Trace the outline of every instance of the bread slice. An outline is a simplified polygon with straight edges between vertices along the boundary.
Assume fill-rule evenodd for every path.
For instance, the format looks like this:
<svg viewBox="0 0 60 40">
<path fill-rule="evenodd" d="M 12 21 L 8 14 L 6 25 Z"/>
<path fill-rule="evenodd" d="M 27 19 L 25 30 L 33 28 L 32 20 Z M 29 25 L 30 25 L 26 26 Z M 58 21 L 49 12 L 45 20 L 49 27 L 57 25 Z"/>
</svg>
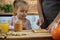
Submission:
<svg viewBox="0 0 60 40">
<path fill-rule="evenodd" d="M 33 32 L 38 33 L 47 33 L 49 32 L 45 29 L 38 29 L 36 30 L 32 30 Z"/>
</svg>

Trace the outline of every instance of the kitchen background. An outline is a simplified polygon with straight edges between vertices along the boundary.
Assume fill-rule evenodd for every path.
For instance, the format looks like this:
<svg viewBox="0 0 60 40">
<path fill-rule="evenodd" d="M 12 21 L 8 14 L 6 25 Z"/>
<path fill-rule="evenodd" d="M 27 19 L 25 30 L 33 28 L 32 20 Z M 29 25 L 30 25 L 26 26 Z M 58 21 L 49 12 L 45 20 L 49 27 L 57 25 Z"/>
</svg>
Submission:
<svg viewBox="0 0 60 40">
<path fill-rule="evenodd" d="M 30 20 L 32 29 L 38 29 L 39 27 L 40 26 L 36 25 L 37 21 L 39 18 L 38 12 L 37 9 L 37 0 L 26 0 L 24 1 L 28 2 L 29 6 L 29 9 L 27 14 L 28 14 L 26 18 Z M 9 9 L 5 10 L 6 9 L 2 10 L 1 9 L 1 5 L 4 6 L 4 9 L 6 4 L 10 5 L 11 6 L 7 8 L 11 8 L 12 7 L 13 9 L 12 5 L 14 1 L 15 0 L 0 0 L 0 22 L 3 21 L 7 21 L 12 15 L 12 11 L 8 10 L 10 11 L 6 11 Z M 10 28 L 12 28 L 11 26 Z"/>
</svg>

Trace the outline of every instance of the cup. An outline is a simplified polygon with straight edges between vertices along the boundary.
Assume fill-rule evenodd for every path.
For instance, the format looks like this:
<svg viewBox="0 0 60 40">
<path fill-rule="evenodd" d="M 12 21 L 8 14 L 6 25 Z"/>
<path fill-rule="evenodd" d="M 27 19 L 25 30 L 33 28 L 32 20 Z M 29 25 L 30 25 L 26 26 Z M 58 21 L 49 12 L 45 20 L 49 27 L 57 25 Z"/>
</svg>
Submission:
<svg viewBox="0 0 60 40">
<path fill-rule="evenodd" d="M 0 20 L 0 31 L 1 33 L 5 33 L 8 32 L 9 27 L 9 23 L 5 20 Z"/>
<path fill-rule="evenodd" d="M 3 33 L 7 33 L 9 28 L 9 24 L 7 23 L 2 23 L 0 24 L 1 26 L 1 32 Z"/>
</svg>

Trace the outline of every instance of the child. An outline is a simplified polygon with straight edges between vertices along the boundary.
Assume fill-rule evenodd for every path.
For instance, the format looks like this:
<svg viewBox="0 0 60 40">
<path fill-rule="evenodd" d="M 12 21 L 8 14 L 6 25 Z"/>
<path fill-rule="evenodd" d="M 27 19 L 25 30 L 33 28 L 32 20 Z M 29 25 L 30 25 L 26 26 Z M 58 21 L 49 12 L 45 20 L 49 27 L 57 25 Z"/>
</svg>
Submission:
<svg viewBox="0 0 60 40">
<path fill-rule="evenodd" d="M 28 10 L 28 5 L 25 1 L 21 0 L 17 0 L 19 1 L 14 1 L 15 13 L 16 13 L 14 17 L 13 15 L 9 20 L 8 23 L 9 21 L 10 26 L 13 26 L 14 22 L 18 20 L 19 19 L 21 19 L 23 21 L 23 25 L 24 25 L 23 29 L 27 30 L 32 29 L 31 26 L 30 22 L 27 18 L 26 20 L 26 14 Z"/>
</svg>

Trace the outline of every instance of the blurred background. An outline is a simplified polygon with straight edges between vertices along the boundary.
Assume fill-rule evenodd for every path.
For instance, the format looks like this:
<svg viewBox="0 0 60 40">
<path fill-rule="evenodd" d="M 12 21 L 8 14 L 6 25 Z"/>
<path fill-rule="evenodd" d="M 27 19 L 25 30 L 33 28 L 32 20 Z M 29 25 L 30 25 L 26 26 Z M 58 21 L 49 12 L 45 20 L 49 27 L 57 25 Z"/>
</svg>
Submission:
<svg viewBox="0 0 60 40">
<path fill-rule="evenodd" d="M 14 9 L 13 9 L 13 2 L 14 2 L 14 0 L 0 0 L 0 21 L 7 21 L 13 15 L 12 13 L 13 13 L 13 11 Z M 28 20 L 30 20 L 31 25 L 32 29 L 38 29 L 40 27 L 36 25 L 37 20 L 39 19 L 38 11 L 37 11 L 37 0 L 25 0 L 28 3 L 29 6 L 29 10 L 28 10 L 27 17 L 26 17 Z M 9 6 L 8 9 L 5 8 L 5 5 L 7 7 L 6 5 L 8 4 Z M 5 8 L 4 10 L 2 10 L 2 6 Z M 9 10 L 9 11 L 6 11 Z M 6 10 L 5 10 L 6 9 Z"/>
</svg>

